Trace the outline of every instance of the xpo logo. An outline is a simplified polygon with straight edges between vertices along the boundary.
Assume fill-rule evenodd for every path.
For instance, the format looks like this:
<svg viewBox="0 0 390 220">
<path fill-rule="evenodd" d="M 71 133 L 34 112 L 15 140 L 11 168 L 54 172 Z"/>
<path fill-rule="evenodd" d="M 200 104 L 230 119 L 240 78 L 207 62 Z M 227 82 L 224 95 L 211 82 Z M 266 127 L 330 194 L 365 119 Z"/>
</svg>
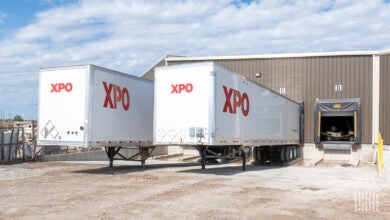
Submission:
<svg viewBox="0 0 390 220">
<path fill-rule="evenodd" d="M 171 85 L 172 89 L 171 94 L 176 93 L 182 93 L 180 92 L 184 91 L 188 93 L 192 92 L 193 88 L 193 85 L 190 83 L 186 83 L 188 84 L 177 84 L 173 85 L 173 84 Z"/>
<path fill-rule="evenodd" d="M 118 85 L 112 84 L 111 83 L 107 85 L 107 83 L 103 81 L 103 85 L 106 93 L 106 95 L 103 107 L 106 108 L 117 109 L 118 103 L 121 103 L 122 107 L 127 112 L 130 106 L 130 96 L 127 88 L 125 88 L 125 87 L 121 89 Z"/>
<path fill-rule="evenodd" d="M 225 86 L 223 86 L 223 88 L 226 100 L 223 108 L 223 112 L 228 112 L 232 114 L 236 114 L 237 110 L 237 108 L 241 108 L 241 111 L 244 116 L 246 116 L 249 114 L 249 110 L 250 104 L 248 95 L 245 93 L 241 94 L 240 91 L 230 88 L 229 89 Z"/>
<path fill-rule="evenodd" d="M 58 93 L 64 90 L 66 92 L 71 92 L 73 88 L 73 87 L 72 83 L 57 83 L 53 84 L 52 82 L 51 87 L 52 85 L 51 93 L 56 92 Z"/>
</svg>

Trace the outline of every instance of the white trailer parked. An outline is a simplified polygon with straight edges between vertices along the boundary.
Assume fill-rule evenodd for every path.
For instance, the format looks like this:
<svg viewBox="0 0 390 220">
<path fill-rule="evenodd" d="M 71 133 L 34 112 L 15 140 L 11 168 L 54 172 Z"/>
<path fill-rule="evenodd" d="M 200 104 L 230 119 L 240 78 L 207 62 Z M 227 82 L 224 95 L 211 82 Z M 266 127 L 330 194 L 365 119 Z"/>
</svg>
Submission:
<svg viewBox="0 0 390 220">
<path fill-rule="evenodd" d="M 276 157 L 283 162 L 290 161 L 296 157 L 297 147 L 300 143 L 301 124 L 300 119 L 301 110 L 299 104 L 235 73 L 213 62 L 206 62 L 155 68 L 154 113 L 154 145 L 191 145 L 197 148 L 202 158 L 202 168 L 205 169 L 205 160 L 210 158 L 231 159 L 241 155 L 243 159 L 243 169 L 245 169 L 245 156 L 250 152 L 247 147 L 254 147 L 254 155 L 255 161 L 262 162 Z"/>
<path fill-rule="evenodd" d="M 109 160 L 112 167 L 114 158 L 141 161 L 143 166 L 147 158 L 153 149 L 152 145 L 153 129 L 153 82 L 137 77 L 92 65 L 81 65 L 65 67 L 45 68 L 40 70 L 39 91 L 38 138 L 38 145 L 45 146 L 54 146 L 105 147 Z M 125 147 L 140 149 L 137 154 L 126 157 L 119 153 L 120 149 Z"/>
</svg>

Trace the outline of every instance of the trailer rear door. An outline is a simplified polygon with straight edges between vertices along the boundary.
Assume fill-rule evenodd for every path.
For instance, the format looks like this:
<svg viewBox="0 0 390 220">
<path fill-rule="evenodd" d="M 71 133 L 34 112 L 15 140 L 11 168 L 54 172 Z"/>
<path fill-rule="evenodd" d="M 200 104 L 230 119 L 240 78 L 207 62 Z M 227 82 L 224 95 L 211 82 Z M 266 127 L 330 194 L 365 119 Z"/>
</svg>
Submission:
<svg viewBox="0 0 390 220">
<path fill-rule="evenodd" d="M 86 109 L 87 73 L 88 69 L 87 66 L 78 66 L 80 67 L 64 68 L 56 68 L 42 69 L 40 73 L 39 96 L 39 119 L 38 144 L 43 145 L 59 144 L 68 145 L 78 145 L 85 141 L 85 115 Z"/>
<path fill-rule="evenodd" d="M 213 67 L 210 62 L 210 65 L 195 65 L 165 67 L 156 69 L 155 76 L 155 113 L 154 132 L 155 144 L 209 144 L 209 130 L 210 110 L 209 106 L 215 104 L 210 102 L 210 83 Z"/>
</svg>

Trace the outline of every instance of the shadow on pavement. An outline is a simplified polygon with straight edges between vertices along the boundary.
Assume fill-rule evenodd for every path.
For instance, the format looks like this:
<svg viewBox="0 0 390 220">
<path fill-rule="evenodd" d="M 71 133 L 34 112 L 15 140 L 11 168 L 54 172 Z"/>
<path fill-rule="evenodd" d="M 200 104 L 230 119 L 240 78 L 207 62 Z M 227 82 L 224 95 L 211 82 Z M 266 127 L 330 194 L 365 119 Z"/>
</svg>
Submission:
<svg viewBox="0 0 390 220">
<path fill-rule="evenodd" d="M 144 170 L 141 166 L 142 165 L 126 165 L 120 164 L 116 165 L 112 168 L 103 165 L 104 167 L 94 169 L 90 169 L 78 170 L 72 172 L 74 173 L 97 174 L 117 175 L 130 173 L 141 172 L 152 170 L 162 169 L 166 168 L 183 167 L 189 167 L 198 166 L 198 163 L 168 163 L 164 162 L 166 163 L 156 164 L 146 164 L 146 166 Z"/>
<path fill-rule="evenodd" d="M 168 168 L 188 167 L 188 169 L 177 171 L 177 173 L 190 173 L 210 175 L 218 175 L 229 176 L 249 172 L 267 170 L 285 168 L 285 166 L 273 165 L 254 165 L 248 164 L 246 167 L 246 171 L 242 171 L 242 167 L 241 164 L 223 163 L 225 164 L 206 164 L 206 169 L 202 170 L 200 163 L 193 162 L 189 163 L 167 163 L 166 162 L 159 164 L 146 164 L 145 170 L 139 165 L 125 165 L 121 164 L 115 165 L 115 163 L 113 168 L 109 168 L 108 166 L 92 169 L 86 169 L 73 171 L 73 173 L 95 174 L 98 175 L 118 175 L 132 173 L 139 173 L 147 171 Z"/>
<path fill-rule="evenodd" d="M 245 173 L 249 173 L 255 171 L 269 170 L 285 168 L 285 166 L 271 165 L 247 165 L 245 171 L 242 170 L 242 166 L 238 163 L 237 166 L 233 166 L 230 164 L 220 164 L 218 165 L 213 165 L 209 168 L 206 164 L 206 169 L 202 170 L 200 166 L 194 169 L 191 169 L 178 171 L 178 173 L 194 173 L 198 174 L 215 175 L 231 176 L 233 175 Z"/>
</svg>

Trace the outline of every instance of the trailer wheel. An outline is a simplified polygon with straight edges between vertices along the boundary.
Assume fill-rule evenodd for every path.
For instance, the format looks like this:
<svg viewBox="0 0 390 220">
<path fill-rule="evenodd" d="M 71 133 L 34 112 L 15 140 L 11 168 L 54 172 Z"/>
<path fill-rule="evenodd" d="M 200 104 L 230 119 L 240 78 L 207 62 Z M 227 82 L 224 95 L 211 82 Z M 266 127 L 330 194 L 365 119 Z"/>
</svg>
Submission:
<svg viewBox="0 0 390 220">
<path fill-rule="evenodd" d="M 291 147 L 287 147 L 286 149 L 285 158 L 285 162 L 290 162 L 292 157 L 292 152 Z"/>
<path fill-rule="evenodd" d="M 285 156 L 286 152 L 286 148 L 282 147 L 280 149 L 280 158 L 281 162 L 285 162 L 286 157 Z"/>
<path fill-rule="evenodd" d="M 292 160 L 295 160 L 297 156 L 297 150 L 296 146 L 294 146 L 292 147 L 293 155 Z"/>
<path fill-rule="evenodd" d="M 263 162 L 262 159 L 262 149 L 260 148 L 255 148 L 256 150 L 256 159 L 258 163 L 262 163 Z"/>
</svg>

